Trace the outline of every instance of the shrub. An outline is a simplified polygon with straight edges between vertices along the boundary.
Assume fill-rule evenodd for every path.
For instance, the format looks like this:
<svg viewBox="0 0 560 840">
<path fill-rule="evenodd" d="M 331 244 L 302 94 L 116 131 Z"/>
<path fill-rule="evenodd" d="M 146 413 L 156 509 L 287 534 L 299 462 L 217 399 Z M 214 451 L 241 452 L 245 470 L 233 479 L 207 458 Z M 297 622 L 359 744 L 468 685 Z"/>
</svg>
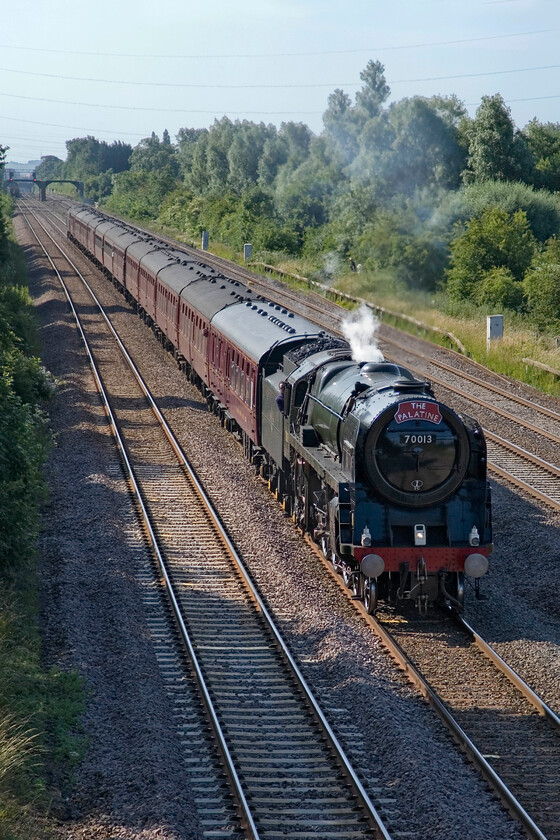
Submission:
<svg viewBox="0 0 560 840">
<path fill-rule="evenodd" d="M 490 307 L 517 311 L 522 307 L 524 296 L 523 285 L 520 281 L 516 281 L 508 268 L 502 266 L 492 269 L 485 274 L 475 288 L 475 298 L 477 303 Z"/>
<path fill-rule="evenodd" d="M 510 215 L 522 210 L 526 215 L 530 229 L 537 240 L 543 242 L 560 231 L 560 197 L 545 190 L 537 190 L 530 186 L 516 182 L 494 181 L 484 181 L 447 194 L 437 213 L 437 223 L 448 229 L 456 222 L 464 223 L 473 218 L 480 218 L 490 207 L 498 207 Z"/>
<path fill-rule="evenodd" d="M 537 255 L 525 276 L 523 284 L 529 315 L 537 327 L 543 331 L 560 332 L 560 240 L 553 238 L 547 242 L 545 250 Z"/>
<path fill-rule="evenodd" d="M 447 275 L 447 291 L 450 297 L 456 299 L 463 299 L 476 294 L 476 286 L 488 272 L 495 268 L 506 268 L 516 280 L 522 280 L 526 271 L 534 256 L 536 249 L 536 241 L 529 228 L 526 215 L 523 211 L 518 211 L 511 215 L 498 207 L 490 207 L 478 218 L 473 218 L 468 222 L 464 231 L 459 232 L 451 247 L 451 263 Z"/>
</svg>

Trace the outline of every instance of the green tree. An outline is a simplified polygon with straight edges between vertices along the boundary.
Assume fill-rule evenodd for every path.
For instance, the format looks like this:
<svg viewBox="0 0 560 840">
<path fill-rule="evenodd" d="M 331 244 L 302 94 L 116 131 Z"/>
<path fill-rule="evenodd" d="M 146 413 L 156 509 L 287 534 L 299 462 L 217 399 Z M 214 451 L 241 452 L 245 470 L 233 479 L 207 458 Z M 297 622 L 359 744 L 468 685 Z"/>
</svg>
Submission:
<svg viewBox="0 0 560 840">
<path fill-rule="evenodd" d="M 555 236 L 547 242 L 543 251 L 537 253 L 530 267 L 525 276 L 523 283 L 527 304 L 527 308 L 530 316 L 540 330 L 559 333 L 560 329 L 560 241 Z"/>
<path fill-rule="evenodd" d="M 126 171 L 129 167 L 129 161 L 132 150 L 130 145 L 117 141 L 111 144 L 98 140 L 91 135 L 84 138 L 76 138 L 66 142 L 67 152 L 67 158 L 60 171 L 56 170 L 56 175 L 50 175 L 46 177 L 59 177 L 74 180 L 84 180 L 88 177 L 98 175 L 111 169 L 115 172 Z M 43 178 L 43 169 L 40 174 Z"/>
<path fill-rule="evenodd" d="M 277 131 L 274 128 L 264 144 L 258 165 L 259 181 L 262 186 L 271 186 L 274 182 L 280 169 L 288 161 L 288 144 L 284 136 L 279 136 Z"/>
<path fill-rule="evenodd" d="M 235 124 L 233 140 L 227 153 L 227 157 L 229 169 L 227 181 L 228 187 L 239 194 L 256 184 L 259 177 L 259 162 L 262 155 L 266 141 L 277 132 L 270 126 L 266 126 L 263 122 L 258 125 L 247 121 Z"/>
<path fill-rule="evenodd" d="M 396 279 L 410 288 L 417 289 L 433 290 L 442 273 L 447 255 L 438 242 L 419 229 L 414 233 L 411 212 L 380 210 L 376 214 L 373 222 L 366 226 L 353 245 L 353 258 L 369 268 L 376 270 L 388 269 Z"/>
<path fill-rule="evenodd" d="M 52 178 L 59 179 L 62 177 L 64 165 L 64 161 L 53 155 L 41 156 L 41 162 L 36 171 L 37 178 L 41 180 L 47 180 Z"/>
<path fill-rule="evenodd" d="M 91 176 L 85 179 L 84 186 L 85 196 L 95 202 L 101 202 L 108 198 L 112 192 L 113 180 L 113 173 L 111 169 L 96 176 Z"/>
<path fill-rule="evenodd" d="M 554 195 L 545 190 L 536 190 L 531 186 L 518 182 L 494 181 L 482 181 L 449 193 L 442 198 L 432 220 L 433 224 L 437 223 L 440 228 L 450 231 L 456 223 L 479 217 L 490 207 L 498 207 L 510 214 L 522 209 L 526 214 L 532 232 L 539 241 L 543 242 L 560 232 L 560 195 Z"/>
<path fill-rule="evenodd" d="M 224 190 L 228 181 L 229 169 L 228 152 L 234 138 L 234 125 L 228 117 L 224 117 L 220 120 L 215 120 L 210 130 L 206 150 L 206 164 L 208 188 L 212 191 L 220 192 Z"/>
<path fill-rule="evenodd" d="M 201 134 L 194 146 L 190 160 L 189 170 L 185 172 L 185 184 L 196 193 L 202 194 L 209 189 L 209 180 L 207 166 L 207 155 L 209 144 L 210 131 L 205 132 L 207 133 Z"/>
<path fill-rule="evenodd" d="M 535 119 L 529 122 L 523 131 L 530 152 L 534 161 L 534 185 L 553 191 L 560 191 L 560 123 L 550 123 L 542 124 Z"/>
<path fill-rule="evenodd" d="M 99 174 L 105 173 L 109 171 L 116 173 L 128 170 L 130 166 L 130 159 L 132 152 L 132 147 L 128 144 L 118 140 L 108 145 L 105 141 L 101 141 L 101 170 Z"/>
<path fill-rule="evenodd" d="M 141 220 L 157 218 L 162 204 L 166 196 L 175 190 L 178 182 L 171 167 L 167 166 L 159 171 L 130 171 L 117 174 L 113 179 L 113 190 L 105 205 L 108 209 L 125 216 Z"/>
<path fill-rule="evenodd" d="M 176 148 L 168 142 L 162 142 L 154 132 L 149 138 L 144 138 L 132 151 L 130 159 L 130 170 L 133 172 L 142 172 L 157 173 L 165 170 L 171 173 L 172 176 L 175 180 L 179 175 L 179 163 L 176 152 Z"/>
<path fill-rule="evenodd" d="M 474 118 L 469 127 L 468 132 L 469 145 L 467 167 L 463 174 L 464 183 L 491 180 L 521 180 L 530 160 L 524 138 L 516 132 L 510 110 L 499 93 L 493 96 L 484 96 Z"/>
<path fill-rule="evenodd" d="M 510 269 L 505 266 L 492 268 L 481 277 L 474 290 L 475 299 L 478 304 L 501 309 L 509 309 L 516 312 L 521 309 L 524 297 L 523 284 L 514 278 Z"/>
<path fill-rule="evenodd" d="M 180 128 L 177 137 L 178 149 L 177 154 L 179 162 L 180 170 L 183 176 L 188 178 L 191 172 L 194 154 L 198 143 L 202 135 L 207 135 L 209 131 L 205 128 L 200 129 L 186 128 Z"/>
<path fill-rule="evenodd" d="M 63 167 L 62 177 L 68 179 L 83 179 L 88 176 L 98 174 L 102 169 L 102 155 L 100 143 L 95 137 L 89 135 L 84 138 L 75 138 L 66 142 L 67 153 L 67 157 Z"/>
<path fill-rule="evenodd" d="M 385 67 L 381 62 L 370 60 L 363 71 L 361 71 L 360 78 L 364 83 L 363 87 L 356 94 L 356 111 L 362 123 L 364 123 L 371 118 L 379 116 L 383 106 L 390 94 L 390 89 L 386 82 L 384 74 Z"/>
<path fill-rule="evenodd" d="M 39 501 L 43 498 L 44 484 L 41 471 L 46 455 L 48 439 L 44 415 L 36 407 L 37 401 L 50 395 L 49 384 L 37 357 L 33 355 L 38 345 L 33 308 L 26 288 L 13 284 L 14 268 L 7 233 L 7 220 L 10 203 L 5 195 L 0 200 L 0 473 L 0 566 L 16 565 L 32 551 L 37 532 Z"/>
<path fill-rule="evenodd" d="M 420 97 L 409 99 L 404 99 L 389 108 L 388 118 L 394 133 L 394 138 L 387 158 L 395 183 L 393 192 L 412 193 L 415 189 L 428 185 L 449 188 L 459 187 L 461 170 L 464 164 L 464 153 L 458 141 L 456 127 L 444 119 L 430 101 Z"/>
<path fill-rule="evenodd" d="M 503 267 L 508 269 L 515 280 L 521 281 L 536 252 L 536 241 L 529 227 L 526 214 L 520 210 L 511 215 L 497 207 L 489 207 L 480 218 L 471 219 L 466 225 L 464 230 L 458 228 L 458 234 L 451 244 L 451 258 L 450 267 L 447 273 L 447 291 L 450 297 L 457 300 L 476 296 L 476 286 L 491 269 Z"/>
<path fill-rule="evenodd" d="M 358 125 L 350 98 L 342 89 L 336 89 L 328 98 L 328 107 L 323 116 L 323 123 L 326 136 L 339 153 L 344 163 L 350 163 L 358 152 Z"/>
</svg>

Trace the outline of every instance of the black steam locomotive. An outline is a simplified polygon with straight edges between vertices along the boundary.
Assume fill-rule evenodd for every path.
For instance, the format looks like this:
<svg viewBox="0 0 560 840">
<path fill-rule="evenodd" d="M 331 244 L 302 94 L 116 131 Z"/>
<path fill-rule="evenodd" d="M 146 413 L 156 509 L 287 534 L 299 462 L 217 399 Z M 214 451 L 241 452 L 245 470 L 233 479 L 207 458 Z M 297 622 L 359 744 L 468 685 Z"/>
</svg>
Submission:
<svg viewBox="0 0 560 840">
<path fill-rule="evenodd" d="M 135 306 L 206 398 L 209 406 L 241 441 L 248 456 L 301 529 L 312 536 L 371 613 L 379 600 L 391 603 L 412 599 L 422 611 L 437 600 L 462 608 L 465 574 L 477 580 L 487 572 L 491 541 L 490 493 L 486 477 L 486 445 L 480 426 L 469 417 L 458 415 L 437 400 L 428 385 L 400 366 L 385 362 L 353 361 L 348 344 L 201 261 L 131 227 L 86 207 L 69 211 L 68 236 L 97 263 Z"/>
</svg>

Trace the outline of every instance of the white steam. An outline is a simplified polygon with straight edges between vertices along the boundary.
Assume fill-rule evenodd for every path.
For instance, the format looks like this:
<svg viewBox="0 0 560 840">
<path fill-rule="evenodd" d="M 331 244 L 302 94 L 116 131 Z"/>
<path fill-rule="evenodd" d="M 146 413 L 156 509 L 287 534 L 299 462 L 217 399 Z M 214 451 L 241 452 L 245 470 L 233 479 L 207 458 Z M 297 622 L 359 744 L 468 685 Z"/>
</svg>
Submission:
<svg viewBox="0 0 560 840">
<path fill-rule="evenodd" d="M 323 273 L 324 277 L 327 282 L 332 282 L 341 269 L 342 262 L 340 256 L 335 252 L 328 252 L 323 258 Z"/>
<path fill-rule="evenodd" d="M 375 334 L 379 325 L 379 322 L 368 307 L 362 304 L 358 310 L 351 313 L 342 323 L 342 331 L 351 348 L 353 360 L 357 362 L 380 362 L 385 359 L 375 340 Z"/>
</svg>

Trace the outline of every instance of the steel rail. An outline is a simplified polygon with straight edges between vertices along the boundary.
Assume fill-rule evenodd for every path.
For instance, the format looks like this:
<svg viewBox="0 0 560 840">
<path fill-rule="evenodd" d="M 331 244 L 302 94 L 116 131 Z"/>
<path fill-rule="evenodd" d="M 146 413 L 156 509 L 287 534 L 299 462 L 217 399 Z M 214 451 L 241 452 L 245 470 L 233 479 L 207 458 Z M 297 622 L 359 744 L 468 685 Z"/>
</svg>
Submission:
<svg viewBox="0 0 560 840">
<path fill-rule="evenodd" d="M 560 731 L 560 718 L 533 690 L 502 658 L 468 623 L 463 616 L 454 615 L 456 620 L 459 624 L 472 638 L 475 644 L 485 657 L 489 659 L 495 666 L 520 692 L 533 706 L 541 716 L 546 717 L 548 721 L 556 730 Z"/>
<path fill-rule="evenodd" d="M 526 811 L 452 715 L 400 646 L 373 616 L 368 615 L 362 604 L 358 602 L 357 607 L 368 624 L 379 637 L 390 654 L 404 672 L 413 685 L 417 688 L 439 718 L 449 730 L 457 744 L 466 754 L 512 816 L 520 822 L 531 840 L 548 840 L 544 834 Z"/>
<path fill-rule="evenodd" d="M 511 442 L 484 429 L 484 433 L 488 440 L 497 444 L 521 459 L 533 464 L 542 471 L 560 478 L 560 468 L 517 446 Z M 555 499 L 512 473 L 504 469 L 497 464 L 489 460 L 488 465 L 489 469 L 510 483 L 555 509 L 560 509 L 560 498 Z"/>
<path fill-rule="evenodd" d="M 311 539 L 306 536 L 306 541 L 345 596 L 353 605 L 365 622 L 376 634 L 412 684 L 416 687 L 443 723 L 448 728 L 457 744 L 466 754 L 502 802 L 510 814 L 522 824 L 531 840 L 549 840 L 544 834 L 454 718 L 418 669 L 399 644 L 374 616 L 369 614 L 360 600 L 353 596 L 333 566 Z M 481 652 L 499 667 L 498 662 L 503 663 L 503 673 L 526 697 L 542 716 L 546 717 L 556 729 L 560 724 L 558 717 L 536 694 L 465 621 L 465 631 L 472 635 L 473 640 Z"/>
</svg>

